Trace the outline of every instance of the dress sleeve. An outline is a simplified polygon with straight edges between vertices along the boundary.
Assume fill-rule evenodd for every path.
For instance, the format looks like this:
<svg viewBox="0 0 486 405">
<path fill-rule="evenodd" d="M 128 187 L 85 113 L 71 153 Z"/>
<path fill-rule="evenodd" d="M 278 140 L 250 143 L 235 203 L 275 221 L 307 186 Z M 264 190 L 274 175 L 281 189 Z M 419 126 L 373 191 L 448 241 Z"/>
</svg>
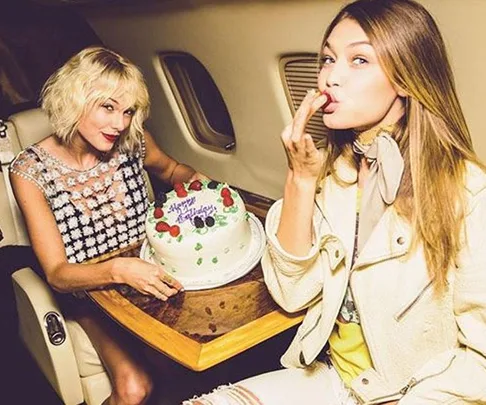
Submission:
<svg viewBox="0 0 486 405">
<path fill-rule="evenodd" d="M 19 153 L 9 166 L 9 172 L 22 177 L 34 183 L 42 192 L 46 197 L 46 182 L 43 173 L 45 170 L 44 164 L 36 153 L 30 148 L 28 148 Z"/>
</svg>

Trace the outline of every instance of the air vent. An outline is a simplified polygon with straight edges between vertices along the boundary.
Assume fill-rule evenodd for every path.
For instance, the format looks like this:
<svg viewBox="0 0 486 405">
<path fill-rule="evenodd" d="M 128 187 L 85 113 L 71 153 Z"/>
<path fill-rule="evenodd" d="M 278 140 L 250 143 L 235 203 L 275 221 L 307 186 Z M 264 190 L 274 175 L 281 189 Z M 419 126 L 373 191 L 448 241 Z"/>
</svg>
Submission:
<svg viewBox="0 0 486 405">
<path fill-rule="evenodd" d="M 215 82 L 205 67 L 189 53 L 160 53 L 160 62 L 189 130 L 197 142 L 208 149 L 229 152 L 235 148 L 236 142 L 233 127 L 229 113 L 223 98 Z"/>
<path fill-rule="evenodd" d="M 280 66 L 281 74 L 289 104 L 293 115 L 297 110 L 305 96 L 307 91 L 311 89 L 317 89 L 317 79 L 319 70 L 318 65 L 318 59 L 317 54 L 300 54 L 286 56 L 281 59 Z M 322 120 L 322 111 L 319 110 L 310 120 L 305 130 L 311 135 L 318 146 L 324 146 L 326 141 L 325 134 L 326 130 Z"/>
</svg>

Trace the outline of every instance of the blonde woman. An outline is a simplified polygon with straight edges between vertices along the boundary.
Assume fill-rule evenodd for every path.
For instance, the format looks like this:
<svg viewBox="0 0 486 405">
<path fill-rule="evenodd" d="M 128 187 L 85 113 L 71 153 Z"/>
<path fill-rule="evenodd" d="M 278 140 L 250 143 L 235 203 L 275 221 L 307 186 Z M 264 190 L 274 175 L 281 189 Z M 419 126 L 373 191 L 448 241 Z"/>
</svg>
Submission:
<svg viewBox="0 0 486 405">
<path fill-rule="evenodd" d="M 88 260 L 138 241 L 144 237 L 144 224 L 147 207 L 147 190 L 143 175 L 143 167 L 161 180 L 169 184 L 203 177 L 191 168 L 175 161 L 160 150 L 148 132 L 143 130 L 143 123 L 149 112 L 149 98 L 145 82 L 139 69 L 125 58 L 110 50 L 99 47 L 90 47 L 78 53 L 48 79 L 42 91 L 42 108 L 47 112 L 55 133 L 20 153 L 10 166 L 10 176 L 17 201 L 23 213 L 33 248 L 52 288 L 61 293 L 73 293 L 119 283 L 127 284 L 141 292 L 165 300 L 180 291 L 181 285 L 165 273 L 163 268 L 149 264 L 137 258 L 117 258 L 98 264 L 80 264 Z M 108 371 L 114 389 L 104 405 L 144 404 L 152 391 L 152 382 L 145 366 L 128 349 L 129 342 L 112 323 L 90 308 L 85 300 L 64 300 L 64 304 L 87 333 Z"/>
<path fill-rule="evenodd" d="M 484 169 L 473 150 L 471 139 L 458 101 L 444 43 L 432 16 L 414 0 L 359 0 L 344 7 L 326 30 L 321 50 L 318 90 L 309 92 L 289 126 L 283 131 L 282 140 L 290 160 L 283 200 L 276 202 L 267 216 L 266 227 L 269 243 L 263 259 L 264 278 L 274 299 L 289 312 L 307 308 L 307 315 L 281 362 L 287 369 L 253 378 L 185 403 L 202 405 L 237 404 L 291 405 L 300 404 L 395 404 L 406 405 L 459 404 L 486 404 L 486 177 Z M 329 142 L 322 154 L 304 129 L 311 116 L 323 106 Z"/>
</svg>

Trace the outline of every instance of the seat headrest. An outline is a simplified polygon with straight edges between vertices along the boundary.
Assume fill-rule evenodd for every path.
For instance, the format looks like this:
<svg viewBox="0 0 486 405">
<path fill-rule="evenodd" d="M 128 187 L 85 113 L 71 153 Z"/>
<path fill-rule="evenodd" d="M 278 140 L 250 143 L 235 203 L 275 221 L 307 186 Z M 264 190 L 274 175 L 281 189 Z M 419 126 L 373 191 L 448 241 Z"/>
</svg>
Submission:
<svg viewBox="0 0 486 405">
<path fill-rule="evenodd" d="M 39 141 L 53 133 L 53 129 L 45 112 L 39 108 L 24 111 L 11 115 L 8 119 L 12 124 L 17 135 L 21 148 L 23 149 Z"/>
</svg>

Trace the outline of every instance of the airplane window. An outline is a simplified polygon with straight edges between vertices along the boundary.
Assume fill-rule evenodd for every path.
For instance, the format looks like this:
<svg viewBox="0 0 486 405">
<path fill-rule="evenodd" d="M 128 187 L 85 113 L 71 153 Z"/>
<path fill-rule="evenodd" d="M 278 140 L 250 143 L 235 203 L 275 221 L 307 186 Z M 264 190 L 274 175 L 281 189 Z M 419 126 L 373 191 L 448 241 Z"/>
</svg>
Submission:
<svg viewBox="0 0 486 405">
<path fill-rule="evenodd" d="M 202 145 L 213 150 L 228 152 L 234 150 L 236 143 L 233 127 L 229 113 L 223 98 L 216 84 L 207 70 L 198 60 L 191 55 L 184 53 L 164 53 L 159 55 L 162 67 L 177 101 L 189 129 L 196 140 Z"/>
<path fill-rule="evenodd" d="M 280 72 L 292 114 L 296 111 L 306 94 L 307 90 L 313 89 L 317 89 L 317 78 L 319 70 L 318 65 L 318 55 L 315 53 L 304 53 L 284 56 L 280 61 Z M 319 110 L 311 119 L 307 125 L 306 130 L 313 138 L 316 143 L 319 147 L 325 145 L 326 141 L 326 130 L 323 124 L 322 117 L 322 111 Z"/>
</svg>

